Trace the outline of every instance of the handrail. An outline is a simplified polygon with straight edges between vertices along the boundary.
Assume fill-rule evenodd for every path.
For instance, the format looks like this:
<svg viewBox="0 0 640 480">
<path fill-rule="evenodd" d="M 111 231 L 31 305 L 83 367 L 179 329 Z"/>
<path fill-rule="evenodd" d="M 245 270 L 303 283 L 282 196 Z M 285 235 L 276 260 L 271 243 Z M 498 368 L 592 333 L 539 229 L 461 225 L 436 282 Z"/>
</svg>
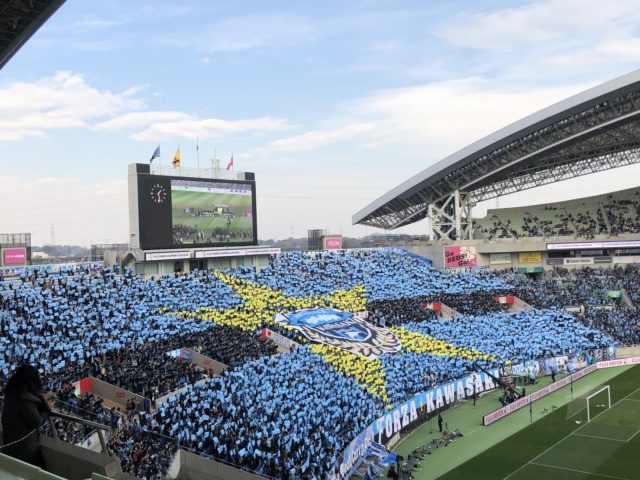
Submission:
<svg viewBox="0 0 640 480">
<path fill-rule="evenodd" d="M 96 429 L 100 442 L 103 454 L 108 454 L 106 444 L 103 433 L 103 430 L 111 432 L 111 427 L 98 423 L 62 413 L 50 411 L 47 416 L 50 418 L 54 417 L 82 424 Z M 49 422 L 54 438 L 59 439 L 59 435 L 53 421 L 49 421 Z"/>
</svg>

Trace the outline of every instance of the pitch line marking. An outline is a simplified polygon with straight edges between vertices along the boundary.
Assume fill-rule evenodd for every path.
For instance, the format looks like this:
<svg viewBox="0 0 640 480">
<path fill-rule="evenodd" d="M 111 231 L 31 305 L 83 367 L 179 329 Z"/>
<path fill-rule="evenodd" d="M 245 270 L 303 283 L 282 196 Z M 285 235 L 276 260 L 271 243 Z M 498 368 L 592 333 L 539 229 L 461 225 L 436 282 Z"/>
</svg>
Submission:
<svg viewBox="0 0 640 480">
<path fill-rule="evenodd" d="M 620 477 L 597 473 L 584 471 L 570 468 L 557 466 L 553 465 L 543 464 L 541 463 L 529 462 L 533 465 L 541 466 L 551 468 L 579 473 L 606 478 L 618 480 L 630 480 L 624 477 Z"/>
<path fill-rule="evenodd" d="M 583 434 L 576 433 L 573 435 L 579 436 L 592 438 L 599 439 L 614 441 L 626 443 L 628 441 L 626 440 L 618 439 L 606 437 L 598 436 Z"/>
<path fill-rule="evenodd" d="M 633 435 L 626 440 L 627 444 L 629 442 L 638 435 L 639 432 L 640 434 L 640 429 L 638 429 Z"/>
<path fill-rule="evenodd" d="M 576 433 L 587 425 L 588 425 L 592 422 L 588 422 L 574 430 L 542 452 L 528 462 L 524 464 L 520 467 L 509 474 L 502 480 L 506 480 L 510 478 L 515 474 L 526 467 L 528 464 L 532 463 L 543 455 L 551 450 L 555 447 L 560 443 Z M 639 386 L 638 388 L 628 394 L 628 395 L 614 403 L 609 410 L 622 401 L 626 399 L 638 391 L 640 388 Z M 593 417 L 592 421 L 598 416 L 603 412 L 600 412 Z M 628 480 L 627 478 L 622 480 Z"/>
</svg>

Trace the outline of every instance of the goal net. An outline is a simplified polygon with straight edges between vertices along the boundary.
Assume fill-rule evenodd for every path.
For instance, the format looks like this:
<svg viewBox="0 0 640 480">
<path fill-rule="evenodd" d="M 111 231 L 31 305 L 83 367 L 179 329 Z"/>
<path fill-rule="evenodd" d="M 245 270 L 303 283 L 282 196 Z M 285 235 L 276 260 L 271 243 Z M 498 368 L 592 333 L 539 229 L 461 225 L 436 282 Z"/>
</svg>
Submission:
<svg viewBox="0 0 640 480">
<path fill-rule="evenodd" d="M 575 420 L 577 423 L 590 422 L 599 414 L 611 407 L 611 394 L 609 385 L 601 385 L 582 394 L 576 397 L 569 403 L 567 411 L 567 418 Z"/>
<path fill-rule="evenodd" d="M 609 385 L 605 385 L 595 392 L 587 396 L 586 400 L 587 418 L 587 422 L 590 422 L 592 418 L 602 411 L 611 407 L 611 397 Z"/>
</svg>

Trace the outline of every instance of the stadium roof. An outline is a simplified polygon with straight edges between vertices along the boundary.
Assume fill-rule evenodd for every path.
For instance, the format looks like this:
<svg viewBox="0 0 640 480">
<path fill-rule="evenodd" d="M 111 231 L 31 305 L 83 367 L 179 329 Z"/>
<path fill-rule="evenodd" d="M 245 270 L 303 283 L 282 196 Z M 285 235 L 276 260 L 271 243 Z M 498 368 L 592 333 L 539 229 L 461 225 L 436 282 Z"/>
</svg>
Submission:
<svg viewBox="0 0 640 480">
<path fill-rule="evenodd" d="M 426 217 L 429 204 L 441 202 L 457 190 L 469 193 L 473 204 L 496 197 L 596 172 L 640 162 L 640 69 L 573 96 L 528 116 L 493 133 L 448 156 L 399 185 L 353 215 L 352 223 L 392 229 L 413 223 Z"/>
<path fill-rule="evenodd" d="M 66 0 L 6 0 L 0 3 L 0 70 L 22 46 L 48 19 Z"/>
</svg>

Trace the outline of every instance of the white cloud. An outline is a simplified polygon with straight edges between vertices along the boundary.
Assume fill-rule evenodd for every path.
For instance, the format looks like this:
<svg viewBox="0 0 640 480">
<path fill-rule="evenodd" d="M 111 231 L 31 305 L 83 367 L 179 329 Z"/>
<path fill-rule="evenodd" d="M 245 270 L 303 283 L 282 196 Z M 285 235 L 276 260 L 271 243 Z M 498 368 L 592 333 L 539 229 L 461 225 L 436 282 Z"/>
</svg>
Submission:
<svg viewBox="0 0 640 480">
<path fill-rule="evenodd" d="M 526 48 L 536 48 L 542 46 L 557 47 L 557 45 L 578 47 L 586 42 L 590 43 L 595 39 L 617 34 L 622 30 L 632 30 L 640 18 L 640 11 L 636 0 L 618 0 L 605 5 L 599 0 L 546 0 L 525 4 L 521 6 L 489 12 L 475 13 L 463 13 L 437 30 L 438 35 L 453 44 L 478 49 L 484 49 L 502 52 L 511 51 L 520 51 L 526 56 Z"/>
<path fill-rule="evenodd" d="M 416 163 L 424 162 L 428 158 L 435 160 L 527 115 L 585 89 L 587 85 L 574 85 L 558 87 L 531 89 L 524 87 L 520 90 L 504 88 L 491 81 L 474 77 L 445 82 L 438 82 L 406 88 L 384 90 L 341 106 L 342 116 L 323 120 L 323 124 L 340 124 L 344 126 L 331 129 L 315 129 L 302 134 L 272 141 L 263 148 L 256 149 L 257 153 L 312 151 L 321 147 L 348 141 L 353 145 L 366 149 L 386 147 L 401 147 L 403 156 L 422 152 Z"/>
<path fill-rule="evenodd" d="M 125 133 L 133 139 L 143 141 L 178 137 L 194 139 L 198 135 L 201 139 L 214 138 L 234 134 L 284 131 L 292 126 L 286 119 L 265 117 L 231 120 L 215 118 L 199 118 L 188 113 L 177 111 L 145 111 L 145 102 L 135 96 L 146 89 L 147 85 L 136 85 L 118 93 L 98 89 L 88 84 L 82 75 L 66 72 L 58 72 L 54 76 L 43 78 L 31 83 L 17 82 L 0 89 L 0 140 L 17 140 L 46 137 L 48 131 L 64 129 L 92 129 Z"/>
<path fill-rule="evenodd" d="M 298 135 L 273 141 L 267 145 L 267 150 L 288 151 L 309 151 L 327 145 L 352 139 L 375 130 L 375 124 L 370 123 L 359 123 L 347 125 L 339 128 L 327 130 L 317 130 L 311 131 Z"/>
<path fill-rule="evenodd" d="M 19 140 L 30 137 L 45 137 L 47 131 L 71 128 L 86 128 L 92 120 L 143 107 L 143 101 L 131 97 L 129 93 L 116 93 L 106 90 L 100 90 L 87 84 L 83 76 L 63 71 L 51 77 L 46 77 L 32 83 L 20 82 L 13 83 L 0 90 L 0 140 Z"/>
<path fill-rule="evenodd" d="M 123 132 L 129 132 L 133 139 L 141 141 L 164 139 L 179 137 L 193 139 L 197 136 L 201 139 L 218 138 L 228 135 L 244 133 L 269 132 L 275 132 L 285 130 L 291 127 L 290 123 L 283 119 L 278 119 L 267 117 L 248 119 L 230 120 L 211 118 L 202 119 L 183 112 L 173 111 L 147 111 L 145 112 L 134 112 L 122 115 L 96 125 L 96 129 Z"/>
</svg>

